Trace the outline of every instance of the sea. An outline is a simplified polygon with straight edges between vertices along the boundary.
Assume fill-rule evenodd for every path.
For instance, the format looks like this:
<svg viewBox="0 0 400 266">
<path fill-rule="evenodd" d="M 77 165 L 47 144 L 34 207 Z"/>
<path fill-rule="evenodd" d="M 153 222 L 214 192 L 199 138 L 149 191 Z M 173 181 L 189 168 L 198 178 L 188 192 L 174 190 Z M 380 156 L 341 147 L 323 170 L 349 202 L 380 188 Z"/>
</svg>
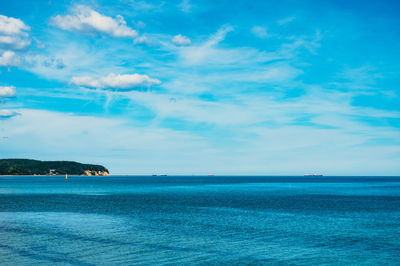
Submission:
<svg viewBox="0 0 400 266">
<path fill-rule="evenodd" d="M 244 176 L 118 176 L 98 177 L 68 176 L 67 180 L 62 176 L 1 176 L 0 181 L 0 265 L 400 265 L 400 177 L 308 177 L 268 176 L 264 177 Z"/>
</svg>

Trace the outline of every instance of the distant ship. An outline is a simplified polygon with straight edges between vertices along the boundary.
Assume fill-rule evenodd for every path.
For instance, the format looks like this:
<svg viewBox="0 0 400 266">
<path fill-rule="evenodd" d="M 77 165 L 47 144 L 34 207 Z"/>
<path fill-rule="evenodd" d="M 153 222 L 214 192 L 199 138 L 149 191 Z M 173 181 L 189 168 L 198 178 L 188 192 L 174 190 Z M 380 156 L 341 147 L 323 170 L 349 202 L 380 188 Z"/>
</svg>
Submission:
<svg viewBox="0 0 400 266">
<path fill-rule="evenodd" d="M 303 175 L 309 177 L 310 176 L 315 177 L 319 176 L 318 177 L 324 176 L 321 174 L 317 174 L 313 173 L 315 174 L 305 174 Z"/>
</svg>

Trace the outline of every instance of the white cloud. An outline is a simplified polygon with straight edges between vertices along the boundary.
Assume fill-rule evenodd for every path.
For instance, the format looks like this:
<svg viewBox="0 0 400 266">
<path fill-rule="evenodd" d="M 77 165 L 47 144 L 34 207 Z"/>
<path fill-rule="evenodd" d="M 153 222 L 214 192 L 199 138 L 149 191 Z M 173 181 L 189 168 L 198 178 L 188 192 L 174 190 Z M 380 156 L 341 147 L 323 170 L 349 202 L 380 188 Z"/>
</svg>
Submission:
<svg viewBox="0 0 400 266">
<path fill-rule="evenodd" d="M 191 44 L 191 40 L 187 37 L 180 34 L 178 35 L 177 35 L 172 38 L 172 42 L 178 45 L 187 45 Z"/>
<path fill-rule="evenodd" d="M 64 30 L 83 33 L 88 34 L 107 34 L 114 37 L 125 37 L 134 38 L 137 36 L 137 32 L 133 29 L 127 26 L 125 21 L 122 16 L 118 15 L 115 19 L 101 14 L 97 12 L 86 6 L 78 5 L 72 10 L 72 14 L 63 16 L 59 15 L 51 18 L 51 23 L 56 26 Z"/>
<path fill-rule="evenodd" d="M 24 22 L 19 19 L 14 18 L 0 15 L 0 48 L 4 49 L 8 49 L 15 50 L 23 49 L 29 46 L 31 42 L 28 38 L 29 34 L 26 32 L 30 30 L 30 27 L 24 24 Z"/>
<path fill-rule="evenodd" d="M 26 31 L 30 31 L 30 27 L 26 25 L 19 19 L 14 18 L 5 16 L 4 15 L 0 15 L 0 34 L 3 35 L 27 35 Z"/>
<path fill-rule="evenodd" d="M 2 97 L 6 98 L 11 97 L 15 97 L 16 94 L 15 87 L 11 86 L 0 86 L 0 98 Z"/>
<path fill-rule="evenodd" d="M 15 87 L 11 86 L 0 86 L 0 103 L 4 102 L 3 101 L 2 99 L 11 98 L 11 97 L 15 97 L 16 94 Z M 13 117 L 19 114 L 19 113 L 16 112 L 11 110 L 5 109 L 0 109 L 0 119 L 4 119 Z"/>
<path fill-rule="evenodd" d="M 98 78 L 87 76 L 73 77 L 71 80 L 72 83 L 77 85 L 91 88 L 106 89 L 125 90 L 129 90 L 146 87 L 152 87 L 150 86 L 161 84 L 159 80 L 151 78 L 146 75 L 141 75 L 136 73 L 134 74 L 126 74 L 124 75 L 111 73 L 107 76 Z"/>
<path fill-rule="evenodd" d="M 135 44 L 143 44 L 150 45 L 154 42 L 148 37 L 143 35 L 142 36 L 135 38 L 134 43 Z"/>
<path fill-rule="evenodd" d="M 254 26 L 253 28 L 252 26 L 251 32 L 256 36 L 259 38 L 263 39 L 269 37 L 269 34 L 267 33 L 267 29 L 266 27 L 258 26 Z"/>
<path fill-rule="evenodd" d="M 20 60 L 17 56 L 15 52 L 11 51 L 5 51 L 1 54 L 0 55 L 0 66 L 16 66 L 20 64 Z"/>
<path fill-rule="evenodd" d="M 0 34 L 0 47 L 6 49 L 11 49 L 18 50 L 23 49 L 27 47 L 31 44 L 31 41 L 27 39 L 23 39 L 19 36 L 1 36 Z"/>
<path fill-rule="evenodd" d="M 19 113 L 11 110 L 5 109 L 0 109 L 0 119 L 10 118 L 15 116 L 19 115 Z"/>
</svg>

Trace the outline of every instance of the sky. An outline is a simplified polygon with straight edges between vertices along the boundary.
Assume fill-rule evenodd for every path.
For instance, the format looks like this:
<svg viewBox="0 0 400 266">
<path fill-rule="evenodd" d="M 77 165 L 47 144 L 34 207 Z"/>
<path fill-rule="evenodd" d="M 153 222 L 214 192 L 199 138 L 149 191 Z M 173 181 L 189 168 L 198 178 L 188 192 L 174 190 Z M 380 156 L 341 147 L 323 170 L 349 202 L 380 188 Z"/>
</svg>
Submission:
<svg viewBox="0 0 400 266">
<path fill-rule="evenodd" d="M 311 173 L 330 175 L 400 175 L 400 15 L 400 4 L 396 1 L 336 0 L 332 1 L 294 0 L 246 1 L 205 0 L 149 1 L 133 0 L 33 1 L 29 0 L 11 1 L 0 0 L 0 158 L 27 158 L 43 160 L 68 160 L 105 165 L 112 174 L 237 175 L 300 175 Z"/>
</svg>

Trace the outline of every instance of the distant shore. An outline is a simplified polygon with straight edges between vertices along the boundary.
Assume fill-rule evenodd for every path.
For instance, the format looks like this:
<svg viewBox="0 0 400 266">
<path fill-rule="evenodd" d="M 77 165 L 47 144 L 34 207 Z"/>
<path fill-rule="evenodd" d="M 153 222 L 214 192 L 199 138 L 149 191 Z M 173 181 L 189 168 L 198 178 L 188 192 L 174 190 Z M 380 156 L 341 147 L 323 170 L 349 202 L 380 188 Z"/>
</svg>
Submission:
<svg viewBox="0 0 400 266">
<path fill-rule="evenodd" d="M 0 175 L 15 176 L 19 175 L 36 176 L 62 176 L 68 174 L 68 175 L 89 176 L 105 176 L 109 175 L 108 169 L 101 165 L 85 164 L 73 161 L 44 161 L 28 159 L 0 159 Z"/>
</svg>

